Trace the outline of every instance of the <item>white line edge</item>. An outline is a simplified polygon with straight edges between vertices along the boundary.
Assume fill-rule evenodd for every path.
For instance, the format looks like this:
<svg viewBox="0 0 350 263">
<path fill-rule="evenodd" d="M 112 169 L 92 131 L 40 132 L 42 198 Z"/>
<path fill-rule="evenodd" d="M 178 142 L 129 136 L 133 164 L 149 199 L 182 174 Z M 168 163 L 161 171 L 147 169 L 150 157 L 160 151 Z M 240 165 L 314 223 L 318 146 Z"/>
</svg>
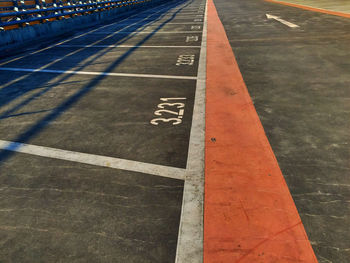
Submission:
<svg viewBox="0 0 350 263">
<path fill-rule="evenodd" d="M 65 150 L 41 146 L 27 144 L 3 140 L 0 140 L 0 149 L 49 158 L 57 159 L 80 163 L 92 165 L 136 172 L 176 179 L 184 180 L 185 176 L 185 169 L 153 164 L 105 156 L 84 153 Z"/>
<path fill-rule="evenodd" d="M 195 80 L 197 79 L 197 77 L 191 76 L 184 76 L 164 75 L 142 74 L 124 73 L 102 72 L 91 72 L 81 71 L 61 70 L 57 70 L 39 69 L 17 68 L 0 67 L 0 71 L 14 71 L 21 72 L 42 73 L 67 74 L 89 75 L 108 76 L 129 77 L 150 78 L 172 79 L 176 79 Z"/>
<path fill-rule="evenodd" d="M 142 48 L 202 48 L 199 46 L 148 46 L 140 45 L 142 46 L 128 45 L 61 45 L 57 47 L 62 47 L 66 48 L 75 47 L 94 48 L 131 48 L 135 47 Z"/>
<path fill-rule="evenodd" d="M 207 41 L 207 0 L 203 25 L 203 30 L 201 47 L 196 88 L 193 115 L 192 126 L 191 130 L 187 164 L 183 198 L 181 216 L 178 237 L 176 256 L 175 263 L 201 263 L 203 260 L 203 231 L 204 199 L 204 170 L 205 130 L 205 101 L 206 79 L 206 63 Z"/>
</svg>

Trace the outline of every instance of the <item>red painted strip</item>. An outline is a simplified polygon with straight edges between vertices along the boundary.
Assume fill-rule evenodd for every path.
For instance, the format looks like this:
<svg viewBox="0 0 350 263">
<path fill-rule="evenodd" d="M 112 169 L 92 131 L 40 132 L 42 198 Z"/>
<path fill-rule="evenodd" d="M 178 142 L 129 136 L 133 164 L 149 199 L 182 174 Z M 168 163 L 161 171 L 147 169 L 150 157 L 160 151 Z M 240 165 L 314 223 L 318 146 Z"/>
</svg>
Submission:
<svg viewBox="0 0 350 263">
<path fill-rule="evenodd" d="M 317 8 L 306 6 L 298 4 L 296 4 L 285 2 L 278 1 L 272 0 L 264 0 L 267 2 L 275 3 L 285 5 L 294 7 L 311 11 L 323 13 L 332 15 L 339 16 L 343 17 L 350 18 L 350 14 L 348 13 L 339 12 L 335 11 L 328 10 Z"/>
<path fill-rule="evenodd" d="M 247 263 L 274 262 L 282 263 L 287 262 L 317 262 L 314 254 L 289 191 L 249 95 L 222 25 L 217 14 L 213 1 L 209 0 L 208 5 L 207 73 L 206 133 L 205 203 L 204 226 L 204 263 L 218 262 L 223 263 L 243 262 Z"/>
</svg>

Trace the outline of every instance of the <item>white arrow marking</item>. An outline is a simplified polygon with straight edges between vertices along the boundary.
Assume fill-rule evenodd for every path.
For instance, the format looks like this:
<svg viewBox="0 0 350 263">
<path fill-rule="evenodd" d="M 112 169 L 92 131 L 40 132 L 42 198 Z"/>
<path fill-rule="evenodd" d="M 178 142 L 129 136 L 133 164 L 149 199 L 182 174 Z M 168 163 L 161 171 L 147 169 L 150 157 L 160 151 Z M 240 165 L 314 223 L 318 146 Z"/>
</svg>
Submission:
<svg viewBox="0 0 350 263">
<path fill-rule="evenodd" d="M 299 26 L 290 22 L 284 20 L 277 16 L 272 15 L 268 14 L 266 14 L 266 17 L 269 19 L 274 19 L 284 24 L 285 25 L 286 25 L 291 28 L 298 28 Z"/>
</svg>

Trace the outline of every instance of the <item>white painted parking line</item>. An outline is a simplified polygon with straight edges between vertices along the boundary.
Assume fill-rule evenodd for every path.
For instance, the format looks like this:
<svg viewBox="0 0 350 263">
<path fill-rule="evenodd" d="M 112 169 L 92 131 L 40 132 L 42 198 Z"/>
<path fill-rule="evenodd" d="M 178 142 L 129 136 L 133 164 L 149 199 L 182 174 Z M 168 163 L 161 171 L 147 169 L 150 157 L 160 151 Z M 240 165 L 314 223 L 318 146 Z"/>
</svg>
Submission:
<svg viewBox="0 0 350 263">
<path fill-rule="evenodd" d="M 177 11 L 173 12 L 169 12 L 163 15 L 175 15 L 173 14 L 182 15 L 194 15 L 198 14 L 199 11 L 196 9 L 195 12 L 186 12 L 182 11 L 178 12 Z M 142 13 L 144 14 L 148 14 L 148 12 L 144 12 L 146 13 Z M 204 16 L 204 13 L 203 14 Z"/>
<path fill-rule="evenodd" d="M 195 17 L 176 17 L 173 19 L 180 20 L 190 20 L 194 18 Z M 166 17 L 163 17 L 162 19 L 166 19 L 165 20 L 170 18 Z M 162 22 L 162 20 L 158 20 L 161 22 Z M 167 24 L 169 23 L 164 23 Z"/>
<path fill-rule="evenodd" d="M 178 79 L 195 80 L 197 79 L 197 77 L 191 76 L 187 76 L 165 75 L 143 74 L 124 73 L 102 72 L 89 72 L 83 71 L 61 70 L 57 70 L 39 69 L 17 68 L 13 68 L 1 67 L 0 71 L 11 71 L 22 72 L 43 73 L 64 74 L 74 74 L 87 75 L 108 76 L 130 77 L 149 78 L 174 79 Z"/>
<path fill-rule="evenodd" d="M 178 13 L 177 15 L 166 14 L 163 16 L 161 17 L 164 18 L 168 18 L 173 16 L 175 20 L 176 19 L 180 18 L 182 19 L 189 18 L 193 18 L 193 16 L 199 15 L 203 16 L 203 14 L 197 14 L 199 13 L 189 15 L 185 14 Z"/>
<path fill-rule="evenodd" d="M 6 61 L 2 63 L 0 63 L 0 66 L 22 59 L 27 57 L 41 52 L 58 46 L 59 45 L 78 38 L 82 37 L 100 29 L 109 26 L 117 24 L 118 22 L 115 23 L 103 26 L 79 35 L 60 42 L 52 45 L 51 46 L 28 53 L 22 56 L 16 57 L 12 59 Z M 64 59 L 69 56 L 71 56 L 81 51 L 82 50 L 75 50 L 75 51 L 65 55 L 39 68 L 42 70 Z M 21 76 L 19 77 L 14 79 L 6 83 L 6 85 L 1 87 L 1 89 L 5 88 L 25 78 L 27 76 Z M 101 39 L 100 39 L 93 43 L 93 44 L 97 44 L 108 38 L 112 36 L 113 35 L 108 35 Z M 144 20 L 137 20 L 133 23 L 128 24 L 129 27 Z M 138 15 L 136 14 L 122 20 L 120 21 L 126 21 L 130 19 L 130 17 L 134 17 L 134 16 Z M 98 57 L 98 53 L 93 56 Z M 114 34 L 118 34 L 117 30 Z M 161 12 L 158 9 L 157 13 Z M 95 59 L 91 57 L 90 57 L 90 59 Z M 119 31 L 122 30 L 121 28 Z M 164 9 L 167 7 L 163 8 Z"/>
<path fill-rule="evenodd" d="M 176 12 L 177 13 L 171 14 L 173 13 L 167 13 L 162 16 L 162 18 L 165 18 L 174 17 L 174 19 L 176 19 L 180 17 L 184 17 L 184 18 L 186 17 L 198 15 L 198 13 L 185 14 Z M 202 16 L 204 15 L 202 14 L 201 14 Z"/>
<path fill-rule="evenodd" d="M 200 22 L 168 22 L 167 24 L 166 22 L 164 26 L 169 25 L 192 25 L 190 24 L 198 25 L 202 25 L 202 23 Z M 149 26 L 159 25 L 165 23 L 163 22 L 153 22 L 149 24 L 144 25 L 148 27 Z M 122 23 L 118 24 L 118 26 L 129 25 L 131 24 L 129 23 Z"/>
<path fill-rule="evenodd" d="M 32 52 L 26 54 L 22 56 L 16 57 L 12 59 L 8 60 L 3 61 L 5 62 L 0 63 L 0 66 L 16 61 L 29 56 L 32 55 L 36 54 L 43 51 L 50 49 L 59 45 L 67 42 L 84 36 L 100 29 L 118 24 L 120 24 L 120 22 L 127 21 L 135 21 L 137 22 L 148 21 L 144 19 L 132 19 L 132 17 L 136 17 L 136 16 L 141 14 L 144 12 L 158 8 L 158 10 L 152 14 L 160 13 L 163 9 L 169 8 L 167 5 L 166 7 L 159 9 L 160 6 L 161 6 L 169 4 L 170 3 L 164 3 L 159 6 L 154 7 L 131 16 L 114 23 L 106 25 L 104 25 L 95 29 L 89 30 L 86 32 L 79 35 L 75 36 L 49 46 Z M 125 25 L 130 25 L 133 23 L 129 23 Z"/>
<path fill-rule="evenodd" d="M 202 31 L 158 31 L 160 32 L 156 32 L 156 34 L 179 34 L 196 33 L 202 33 Z M 137 34 L 150 34 L 155 32 L 153 31 L 120 31 L 122 32 L 118 32 L 118 34 L 128 34 L 132 33 Z M 90 34 L 108 34 L 115 33 L 115 31 L 106 31 L 104 32 L 94 32 Z"/>
<path fill-rule="evenodd" d="M 90 154 L 59 149 L 47 147 L 14 142 L 2 140 L 0 140 L 0 149 L 44 157 L 57 159 L 80 163 L 88 164 L 98 166 L 131 171 L 177 179 L 184 180 L 185 173 L 185 169 L 140 162 L 136 161 L 128 160 L 117 158 L 98 155 Z"/>
<path fill-rule="evenodd" d="M 196 15 L 200 14 L 197 12 L 187 12 L 189 13 L 185 12 L 179 12 L 177 15 L 177 16 L 182 15 L 182 16 L 186 16 L 189 15 L 187 16 Z M 204 15 L 204 13 L 201 14 Z"/>
<path fill-rule="evenodd" d="M 185 181 L 181 215 L 178 238 L 175 263 L 203 263 L 203 231 L 204 179 L 204 153 L 205 131 L 205 100 L 206 78 L 206 63 L 207 29 L 207 8 L 205 14 L 199 63 L 195 97 L 191 130 Z"/>
<path fill-rule="evenodd" d="M 80 47 L 87 48 L 131 48 L 135 47 L 142 48 L 202 48 L 199 46 L 149 46 L 143 45 L 139 46 L 131 45 L 61 45 L 57 47 L 61 47 L 69 48 L 73 47 L 77 47 L 82 48 Z"/>
</svg>

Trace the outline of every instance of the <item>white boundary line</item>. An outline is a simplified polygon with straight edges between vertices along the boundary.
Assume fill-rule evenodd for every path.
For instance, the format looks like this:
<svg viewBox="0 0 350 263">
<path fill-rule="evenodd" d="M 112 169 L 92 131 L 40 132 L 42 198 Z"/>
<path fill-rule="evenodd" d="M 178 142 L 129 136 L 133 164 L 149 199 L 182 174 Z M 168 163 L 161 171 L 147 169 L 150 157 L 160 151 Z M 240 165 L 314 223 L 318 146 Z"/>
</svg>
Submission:
<svg viewBox="0 0 350 263">
<path fill-rule="evenodd" d="M 183 17 L 190 17 L 190 18 L 201 15 L 203 18 L 204 14 L 202 13 L 180 13 L 182 12 L 178 13 L 174 16 L 174 20 L 175 19 Z M 168 13 L 164 14 L 165 15 L 161 18 L 168 18 L 173 16 L 176 12 L 172 13 Z"/>
<path fill-rule="evenodd" d="M 139 46 L 131 45 L 61 45 L 57 47 L 68 48 L 79 47 L 79 48 L 83 47 L 84 48 L 131 48 L 135 47 L 142 48 L 202 48 L 199 46 L 147 46 L 143 45 Z"/>
<path fill-rule="evenodd" d="M 151 8 L 150 8 L 125 18 L 117 22 L 111 23 L 112 24 L 103 25 L 91 30 L 86 31 L 78 35 L 64 40 L 44 48 L 30 52 L 21 56 L 13 58 L 14 59 L 7 60 L 0 62 L 0 66 L 4 65 L 35 54 L 55 47 L 61 44 L 65 43 L 74 39 L 76 39 L 86 35 L 90 33 L 106 27 L 112 26 L 124 21 L 133 21 L 140 22 L 142 21 L 147 22 L 149 20 L 142 19 L 134 19 L 131 17 L 135 17 L 138 15 L 143 14 L 143 12 L 149 11 L 160 7 L 169 3 L 165 3 Z M 157 11 L 152 13 L 152 14 L 156 14 L 161 12 L 161 10 L 168 8 L 170 7 L 166 6 L 162 8 L 157 10 Z M 180 9 L 183 4 L 176 6 L 174 2 L 174 8 L 178 8 Z M 124 24 L 128 25 L 132 25 L 129 23 L 124 23 Z"/>
<path fill-rule="evenodd" d="M 68 41 L 78 38 L 82 37 L 93 32 L 109 26 L 119 23 L 117 22 L 116 22 L 111 24 L 98 27 L 98 28 L 91 30 L 88 31 L 77 36 L 72 37 L 42 49 L 37 50 L 25 55 L 11 59 L 2 63 L 0 63 L 0 66 L 13 62 L 26 57 L 30 56 L 55 47 Z M 61 61 L 65 58 L 69 56 L 71 56 L 78 52 L 82 51 L 80 50 L 75 50 L 75 51 L 65 55 L 39 68 L 41 70 L 43 70 L 56 63 L 59 61 Z M 22 76 L 17 78 L 16 78 L 8 82 L 3 86 L 0 89 L 2 89 L 11 85 L 25 78 L 27 76 Z M 117 34 L 117 32 L 123 30 L 121 29 L 111 34 L 113 35 L 108 35 L 103 38 L 98 40 L 92 44 L 97 44 L 101 42 L 105 39 L 109 38 L 116 34 Z M 119 21 L 119 22 L 124 21 L 128 20 L 132 17 L 136 16 L 138 14 L 136 14 Z M 134 24 L 141 21 L 139 20 L 138 20 L 133 23 L 129 24 L 128 27 L 129 27 L 133 24 Z M 160 10 L 165 9 L 170 7 L 165 7 L 163 8 L 162 8 L 156 12 L 157 13 L 161 12 Z M 90 60 L 94 57 L 93 56 L 89 58 Z M 148 9 L 150 10 L 156 8 L 155 6 L 154 8 Z M 98 54 L 93 55 L 98 57 Z"/>
<path fill-rule="evenodd" d="M 181 34 L 198 33 L 202 33 L 202 31 L 160 31 L 155 34 Z M 139 34 L 150 34 L 154 32 L 152 31 L 120 31 L 122 32 L 118 32 L 118 34 L 128 34 L 132 33 Z M 115 31 L 105 31 L 103 32 L 94 32 L 90 34 L 108 34 L 115 33 Z"/>
<path fill-rule="evenodd" d="M 171 22 L 167 23 L 163 26 L 169 25 L 173 25 L 173 24 L 177 25 L 181 24 L 179 25 L 202 25 L 202 22 L 176 22 L 172 23 L 174 22 Z M 155 25 L 163 24 L 163 22 L 155 22 L 153 23 L 148 24 L 145 26 L 149 27 Z M 124 23 L 120 23 L 119 25 L 118 23 L 118 26 L 129 25 L 131 24 Z"/>
<path fill-rule="evenodd" d="M 202 17 L 189 17 L 191 18 L 185 17 L 175 17 L 174 20 L 178 19 L 179 20 L 192 20 L 198 18 L 202 18 L 203 20 L 203 15 L 200 16 Z M 166 20 L 168 18 L 169 17 L 164 16 L 164 17 L 161 18 Z M 159 22 L 163 22 L 165 21 L 159 20 L 157 21 Z M 153 21 L 151 20 L 144 20 L 147 21 Z M 188 21 L 188 23 L 191 23 L 191 21 Z M 168 24 L 167 22 L 166 24 Z"/>
<path fill-rule="evenodd" d="M 206 63 L 207 41 L 207 8 L 206 8 L 204 21 L 201 47 L 195 96 L 192 124 L 190 138 L 187 164 L 185 181 L 181 216 L 178 237 L 176 256 L 175 263 L 199 263 L 203 262 L 203 242 L 204 188 L 204 178 L 205 124 L 205 100 L 206 78 Z"/>
<path fill-rule="evenodd" d="M 136 161 L 128 160 L 117 158 L 71 151 L 46 147 L 1 140 L 0 141 L 0 149 L 44 157 L 57 159 L 93 165 L 136 172 L 171 178 L 175 179 L 184 180 L 185 174 L 185 169 L 140 162 Z"/>
<path fill-rule="evenodd" d="M 174 19 L 192 19 L 200 16 L 203 17 L 204 17 L 204 14 L 194 14 L 190 15 L 178 13 L 178 14 L 174 16 Z M 161 18 L 167 18 L 172 17 L 172 14 L 166 13 L 168 14 L 166 14 Z"/>
<path fill-rule="evenodd" d="M 110 157 L 75 152 L 45 147 L 0 140 L 0 148 L 6 150 L 13 151 L 46 157 L 71 161 L 119 169 L 128 170 L 172 178 L 181 179 L 185 179 L 181 216 L 176 255 L 176 263 L 198 263 L 202 262 L 203 252 L 203 208 L 204 176 L 204 151 L 205 129 L 205 98 L 206 64 L 207 18 L 207 8 L 205 12 L 198 72 L 198 77 L 188 77 L 191 79 L 197 79 L 192 125 L 189 146 L 187 166 L 186 170 L 179 168 L 156 165 Z M 1 70 L 16 70 L 37 72 L 58 73 L 77 73 L 73 71 L 39 70 L 31 69 L 2 68 Z M 126 75 L 136 77 L 141 75 L 139 74 L 109 73 L 87 72 L 81 74 L 91 74 Z M 179 78 L 179 76 L 168 76 L 174 78 Z M 164 75 L 152 75 L 159 76 L 165 77 Z"/>
<path fill-rule="evenodd" d="M 171 11 L 164 14 L 166 16 L 170 16 L 175 14 L 175 16 L 184 15 L 197 15 L 200 11 L 202 14 L 203 15 L 205 14 L 203 13 L 205 12 L 201 11 L 196 10 L 199 12 L 193 11 L 188 11 L 184 12 L 184 10 L 183 10 L 179 12 L 173 11 L 171 9 Z M 147 14 L 146 12 L 145 14 Z"/>
<path fill-rule="evenodd" d="M 17 68 L 13 68 L 3 67 L 4 68 L 0 68 L 0 71 L 10 71 L 23 72 L 44 73 L 66 74 L 90 75 L 109 76 L 131 77 L 147 78 L 151 78 L 172 79 L 177 79 L 196 80 L 197 78 L 198 77 L 188 76 L 184 76 L 164 75 L 142 74 L 123 73 L 103 72 L 93 72 L 79 71 L 63 70 L 59 70 L 37 69 Z"/>
</svg>

